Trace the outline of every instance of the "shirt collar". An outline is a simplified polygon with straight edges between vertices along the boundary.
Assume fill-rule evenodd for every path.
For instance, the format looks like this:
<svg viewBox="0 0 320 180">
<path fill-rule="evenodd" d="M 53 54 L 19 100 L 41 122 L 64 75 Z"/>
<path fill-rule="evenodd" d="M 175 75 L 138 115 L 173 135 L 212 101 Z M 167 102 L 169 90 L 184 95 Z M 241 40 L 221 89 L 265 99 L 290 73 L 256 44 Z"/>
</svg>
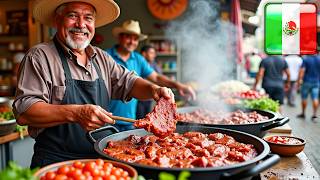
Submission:
<svg viewBox="0 0 320 180">
<path fill-rule="evenodd" d="M 126 62 L 122 60 L 124 59 L 122 59 L 117 51 L 118 46 L 119 47 L 118 43 L 117 45 L 113 46 L 112 50 L 112 54 L 118 58 L 120 60 L 124 62 Z M 131 59 L 135 59 L 136 56 L 134 52 L 132 52 L 131 51 L 130 56 L 128 60 L 129 61 Z"/>
<path fill-rule="evenodd" d="M 68 59 L 73 58 L 71 59 L 76 59 L 76 56 L 69 47 L 68 47 L 55 36 L 56 37 L 54 37 L 61 46 L 63 49 L 64 53 L 67 57 Z M 87 54 L 89 58 L 89 60 L 93 59 L 97 54 L 97 53 L 94 47 L 90 44 L 85 48 L 85 51 Z"/>
</svg>

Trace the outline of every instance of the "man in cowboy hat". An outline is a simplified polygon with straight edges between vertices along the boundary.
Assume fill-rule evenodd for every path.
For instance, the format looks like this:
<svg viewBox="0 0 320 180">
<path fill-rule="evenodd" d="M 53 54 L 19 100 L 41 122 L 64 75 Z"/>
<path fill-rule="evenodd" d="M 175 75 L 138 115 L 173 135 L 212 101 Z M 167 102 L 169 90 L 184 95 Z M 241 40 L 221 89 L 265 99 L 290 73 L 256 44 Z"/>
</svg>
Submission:
<svg viewBox="0 0 320 180">
<path fill-rule="evenodd" d="M 28 125 L 30 135 L 35 138 L 34 152 L 31 167 L 44 166 L 56 162 L 73 159 L 94 158 L 98 155 L 86 137 L 86 131 L 92 130 L 114 122 L 110 117 L 108 105 L 111 98 L 128 101 L 133 97 L 141 99 L 148 99 L 153 98 L 157 101 L 161 96 L 173 101 L 173 94 L 170 89 L 154 85 L 136 76 L 118 64 L 102 50 L 89 44 L 95 34 L 95 27 L 102 26 L 115 20 L 119 15 L 120 11 L 118 5 L 112 0 L 39 0 L 35 2 L 33 12 L 34 18 L 42 23 L 56 28 L 57 32 L 52 41 L 34 46 L 28 52 L 21 63 L 18 76 L 18 83 L 16 97 L 13 107 L 18 124 L 23 125 Z"/>
<path fill-rule="evenodd" d="M 118 39 L 118 44 L 111 48 L 106 51 L 112 56 L 115 61 L 125 67 L 129 70 L 134 72 L 141 77 L 149 80 L 152 82 L 161 86 L 165 86 L 177 89 L 181 95 L 186 97 L 195 99 L 195 93 L 193 89 L 189 86 L 183 84 L 172 80 L 165 76 L 157 73 L 152 69 L 143 56 L 135 51 L 138 46 L 139 41 L 145 40 L 147 36 L 141 33 L 140 27 L 138 21 L 128 20 L 123 22 L 122 26 L 113 28 L 112 32 L 113 36 Z M 124 103 L 118 100 L 112 100 L 110 104 L 110 111 L 115 115 L 136 119 L 137 101 L 136 99 L 132 99 L 130 102 Z M 115 126 L 121 130 L 125 130 L 132 129 L 132 124 L 124 122 L 117 122 Z"/>
</svg>

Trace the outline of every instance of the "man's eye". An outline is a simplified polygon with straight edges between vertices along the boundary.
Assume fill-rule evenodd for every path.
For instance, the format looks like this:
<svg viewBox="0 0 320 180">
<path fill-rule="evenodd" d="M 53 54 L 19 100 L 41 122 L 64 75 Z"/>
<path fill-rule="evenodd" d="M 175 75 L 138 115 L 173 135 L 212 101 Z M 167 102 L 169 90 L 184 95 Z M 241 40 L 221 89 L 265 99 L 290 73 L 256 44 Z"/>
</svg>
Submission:
<svg viewBox="0 0 320 180">
<path fill-rule="evenodd" d="M 68 16 L 66 17 L 71 18 L 76 18 L 76 15 L 74 14 L 68 14 Z"/>
<path fill-rule="evenodd" d="M 94 18 L 90 16 L 85 18 L 89 21 L 93 21 L 94 19 Z"/>
</svg>

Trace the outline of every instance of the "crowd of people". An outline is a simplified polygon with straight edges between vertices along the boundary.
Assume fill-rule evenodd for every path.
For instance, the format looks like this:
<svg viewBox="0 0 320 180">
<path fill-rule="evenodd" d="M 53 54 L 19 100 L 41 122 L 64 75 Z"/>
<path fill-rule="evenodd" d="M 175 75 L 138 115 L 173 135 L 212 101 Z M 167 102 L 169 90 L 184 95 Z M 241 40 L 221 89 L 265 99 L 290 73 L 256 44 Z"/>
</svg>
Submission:
<svg viewBox="0 0 320 180">
<path fill-rule="evenodd" d="M 320 54 L 299 56 L 300 55 L 286 55 L 282 56 L 278 55 L 269 55 L 260 59 L 255 57 L 257 53 L 253 53 L 247 57 L 247 69 L 250 77 L 255 78 L 255 82 L 253 86 L 254 91 L 262 80 L 262 87 L 271 99 L 278 101 L 282 106 L 286 98 L 288 106 L 292 107 L 296 107 L 295 97 L 298 92 L 301 96 L 301 113 L 296 116 L 299 118 L 306 118 L 306 109 L 309 95 L 311 98 L 313 108 L 311 119 L 315 121 L 318 118 L 317 113 L 319 102 L 320 70 Z M 253 66 L 256 66 L 256 63 L 259 62 L 259 67 L 256 73 L 252 73 L 250 70 L 257 68 L 251 68 L 251 61 L 254 61 Z"/>
</svg>

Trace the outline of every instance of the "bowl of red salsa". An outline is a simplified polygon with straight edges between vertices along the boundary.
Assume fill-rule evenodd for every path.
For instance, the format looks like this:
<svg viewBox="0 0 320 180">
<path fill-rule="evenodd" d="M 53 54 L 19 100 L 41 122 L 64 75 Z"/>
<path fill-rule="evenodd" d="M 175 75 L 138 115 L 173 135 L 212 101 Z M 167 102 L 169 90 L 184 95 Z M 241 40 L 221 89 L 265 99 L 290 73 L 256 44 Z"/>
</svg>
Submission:
<svg viewBox="0 0 320 180">
<path fill-rule="evenodd" d="M 269 136 L 264 138 L 264 140 L 269 144 L 271 151 L 272 152 L 278 154 L 282 156 L 293 156 L 303 151 L 306 142 L 304 141 L 306 140 L 297 137 L 291 136 Z"/>
</svg>

